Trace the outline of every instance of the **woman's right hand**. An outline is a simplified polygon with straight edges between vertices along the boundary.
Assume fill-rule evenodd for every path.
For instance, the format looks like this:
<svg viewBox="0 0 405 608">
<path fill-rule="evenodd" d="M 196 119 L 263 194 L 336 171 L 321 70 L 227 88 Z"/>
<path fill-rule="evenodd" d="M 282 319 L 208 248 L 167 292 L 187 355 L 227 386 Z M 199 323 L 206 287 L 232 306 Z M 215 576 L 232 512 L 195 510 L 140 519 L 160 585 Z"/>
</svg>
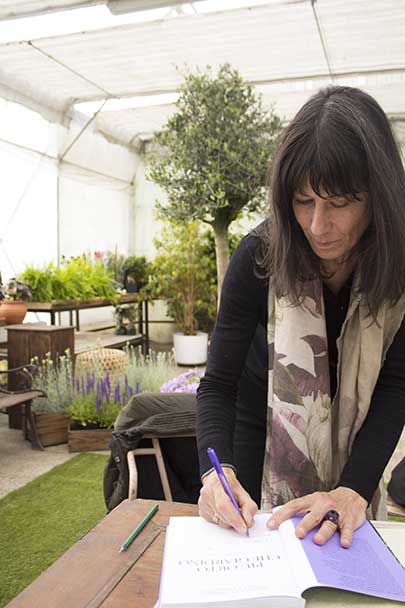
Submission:
<svg viewBox="0 0 405 608">
<path fill-rule="evenodd" d="M 200 497 L 198 503 L 200 516 L 208 521 L 222 526 L 226 528 L 233 528 L 242 535 L 246 535 L 246 527 L 252 527 L 254 516 L 258 510 L 258 507 L 241 485 L 237 479 L 233 468 L 223 466 L 223 470 L 235 498 L 242 512 L 243 520 L 224 490 L 222 485 L 215 470 L 202 479 L 203 486 L 200 492 Z"/>
</svg>

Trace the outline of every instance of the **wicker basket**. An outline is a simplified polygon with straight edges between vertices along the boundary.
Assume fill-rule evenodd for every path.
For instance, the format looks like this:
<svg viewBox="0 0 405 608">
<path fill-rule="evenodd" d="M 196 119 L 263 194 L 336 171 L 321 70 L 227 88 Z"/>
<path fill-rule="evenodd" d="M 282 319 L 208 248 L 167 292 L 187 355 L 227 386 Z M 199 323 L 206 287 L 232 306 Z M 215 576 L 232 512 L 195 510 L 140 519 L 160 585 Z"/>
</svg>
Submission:
<svg viewBox="0 0 405 608">
<path fill-rule="evenodd" d="M 127 353 L 121 350 L 104 348 L 97 348 L 77 355 L 76 360 L 76 376 L 84 376 L 95 373 L 97 377 L 109 375 L 112 386 L 121 381 L 125 375 L 129 361 L 129 357 Z"/>
</svg>

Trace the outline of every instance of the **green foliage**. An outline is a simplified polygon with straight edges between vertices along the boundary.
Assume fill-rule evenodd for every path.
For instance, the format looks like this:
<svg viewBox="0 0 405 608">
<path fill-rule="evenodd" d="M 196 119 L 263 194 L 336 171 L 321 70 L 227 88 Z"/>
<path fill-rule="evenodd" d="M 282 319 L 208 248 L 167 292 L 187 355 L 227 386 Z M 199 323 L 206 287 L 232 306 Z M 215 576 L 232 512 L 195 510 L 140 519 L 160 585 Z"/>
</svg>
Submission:
<svg viewBox="0 0 405 608">
<path fill-rule="evenodd" d="M 149 351 L 148 355 L 143 354 L 140 347 L 129 347 L 127 351 L 129 355 L 129 364 L 127 372 L 129 385 L 134 386 L 139 384 L 143 392 L 159 392 L 161 386 L 178 373 L 173 355 L 170 353 Z"/>
<path fill-rule="evenodd" d="M 233 67 L 227 64 L 220 66 L 216 76 L 208 66 L 206 73 L 198 71 L 194 74 L 188 74 L 179 90 L 176 113 L 170 117 L 160 133 L 156 135 L 158 150 L 151 157 L 149 177 L 165 190 L 168 196 L 167 206 L 157 205 L 162 217 L 180 221 L 201 220 L 212 225 L 218 241 L 225 242 L 219 251 L 220 256 L 227 258 L 226 241 L 228 227 L 238 216 L 242 210 L 255 211 L 262 207 L 266 199 L 265 183 L 269 165 L 281 127 L 281 121 L 273 111 L 264 109 L 261 98 Z"/>
<path fill-rule="evenodd" d="M 123 265 L 123 271 L 126 276 L 132 277 L 137 284 L 141 286 L 145 284 L 148 280 L 150 268 L 150 265 L 145 256 L 129 256 L 124 259 Z"/>
<path fill-rule="evenodd" d="M 38 367 L 38 371 L 34 377 L 33 384 L 33 388 L 45 391 L 48 396 L 33 400 L 32 409 L 35 413 L 52 412 L 60 412 L 67 411 L 72 399 L 74 378 L 72 361 L 70 352 L 67 350 L 64 355 L 60 356 L 58 365 L 55 365 L 50 356 L 50 352 L 41 362 L 35 356 L 31 362 Z"/>
<path fill-rule="evenodd" d="M 211 333 L 214 327 L 217 314 L 217 292 L 217 279 L 216 256 L 214 235 L 212 229 L 207 229 L 201 233 L 202 253 L 206 261 L 208 268 L 208 278 L 204 296 L 197 304 L 195 310 L 195 315 L 198 328 L 204 332 Z M 231 256 L 242 238 L 240 234 L 229 233 L 229 244 L 230 254 Z"/>
<path fill-rule="evenodd" d="M 88 374 L 84 377 L 75 379 L 73 395 L 68 411 L 71 419 L 83 427 L 90 426 L 100 428 L 112 428 L 118 415 L 123 407 L 129 400 L 135 392 L 139 392 L 139 384 L 133 389 L 128 382 L 126 374 L 123 379 L 112 384 L 109 374 L 100 375 L 96 370 L 92 374 Z"/>
<path fill-rule="evenodd" d="M 97 405 L 95 397 L 91 395 L 82 396 L 78 395 L 73 401 L 69 408 L 69 415 L 72 420 L 79 423 L 79 425 L 83 427 L 112 428 L 122 408 L 121 403 L 114 403 L 104 402 L 97 410 Z"/>
<path fill-rule="evenodd" d="M 157 254 L 151 266 L 151 274 L 149 282 L 143 293 L 152 298 L 163 299 L 167 301 L 169 315 L 175 320 L 181 331 L 188 335 L 196 334 L 197 326 L 195 314 L 196 307 L 200 306 L 206 301 L 210 270 L 209 259 L 205 256 L 198 222 L 180 223 L 170 222 L 163 228 L 161 240 L 155 239 Z"/>
<path fill-rule="evenodd" d="M 32 291 L 32 296 L 34 301 L 48 302 L 54 300 L 68 300 L 73 299 L 90 300 L 96 297 L 100 297 L 117 301 L 119 296 L 113 286 L 113 276 L 100 260 L 95 263 L 88 260 L 84 255 L 78 257 L 62 260 L 60 266 L 56 266 L 51 262 L 42 269 L 34 266 L 27 266 L 20 278 L 29 285 Z"/>
</svg>

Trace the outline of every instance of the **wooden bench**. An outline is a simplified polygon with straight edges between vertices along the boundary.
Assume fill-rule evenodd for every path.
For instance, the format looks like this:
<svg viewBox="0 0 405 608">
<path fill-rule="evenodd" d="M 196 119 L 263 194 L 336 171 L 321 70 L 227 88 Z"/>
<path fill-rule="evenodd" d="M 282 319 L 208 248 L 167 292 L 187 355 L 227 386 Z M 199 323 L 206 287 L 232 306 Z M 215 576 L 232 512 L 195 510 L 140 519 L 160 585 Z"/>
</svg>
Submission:
<svg viewBox="0 0 405 608">
<path fill-rule="evenodd" d="M 33 365 L 27 365 L 5 370 L 1 370 L 0 374 L 6 374 L 8 377 L 8 386 L 17 385 L 21 388 L 17 390 L 9 390 L 0 385 L 0 410 L 5 410 L 7 413 L 14 408 L 24 406 L 23 429 L 24 438 L 27 439 L 28 431 L 28 423 L 30 427 L 32 448 L 35 449 L 45 450 L 39 438 L 34 416 L 31 407 L 32 398 L 45 397 L 46 393 L 40 390 L 32 389 L 32 385 L 33 377 L 29 370 L 33 371 L 37 368 Z"/>
</svg>

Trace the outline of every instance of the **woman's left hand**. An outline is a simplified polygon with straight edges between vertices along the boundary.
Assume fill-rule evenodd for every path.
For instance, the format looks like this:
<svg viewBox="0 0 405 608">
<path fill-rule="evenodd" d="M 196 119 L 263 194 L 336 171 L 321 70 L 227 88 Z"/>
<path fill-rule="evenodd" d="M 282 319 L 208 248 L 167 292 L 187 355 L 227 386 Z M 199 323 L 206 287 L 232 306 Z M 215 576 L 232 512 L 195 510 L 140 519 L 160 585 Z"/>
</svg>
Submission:
<svg viewBox="0 0 405 608">
<path fill-rule="evenodd" d="M 328 492 L 317 492 L 289 501 L 272 515 L 267 524 L 270 529 L 277 529 L 282 522 L 295 515 L 306 513 L 296 528 L 296 534 L 298 538 L 304 538 L 306 534 L 321 524 L 312 539 L 316 544 L 323 545 L 331 538 L 336 531 L 340 532 L 340 543 L 343 548 L 350 548 L 354 531 L 363 523 L 366 517 L 367 501 L 354 490 L 342 486 Z M 324 516 L 330 510 L 335 510 L 339 515 L 338 525 L 330 521 L 323 521 Z"/>
</svg>

